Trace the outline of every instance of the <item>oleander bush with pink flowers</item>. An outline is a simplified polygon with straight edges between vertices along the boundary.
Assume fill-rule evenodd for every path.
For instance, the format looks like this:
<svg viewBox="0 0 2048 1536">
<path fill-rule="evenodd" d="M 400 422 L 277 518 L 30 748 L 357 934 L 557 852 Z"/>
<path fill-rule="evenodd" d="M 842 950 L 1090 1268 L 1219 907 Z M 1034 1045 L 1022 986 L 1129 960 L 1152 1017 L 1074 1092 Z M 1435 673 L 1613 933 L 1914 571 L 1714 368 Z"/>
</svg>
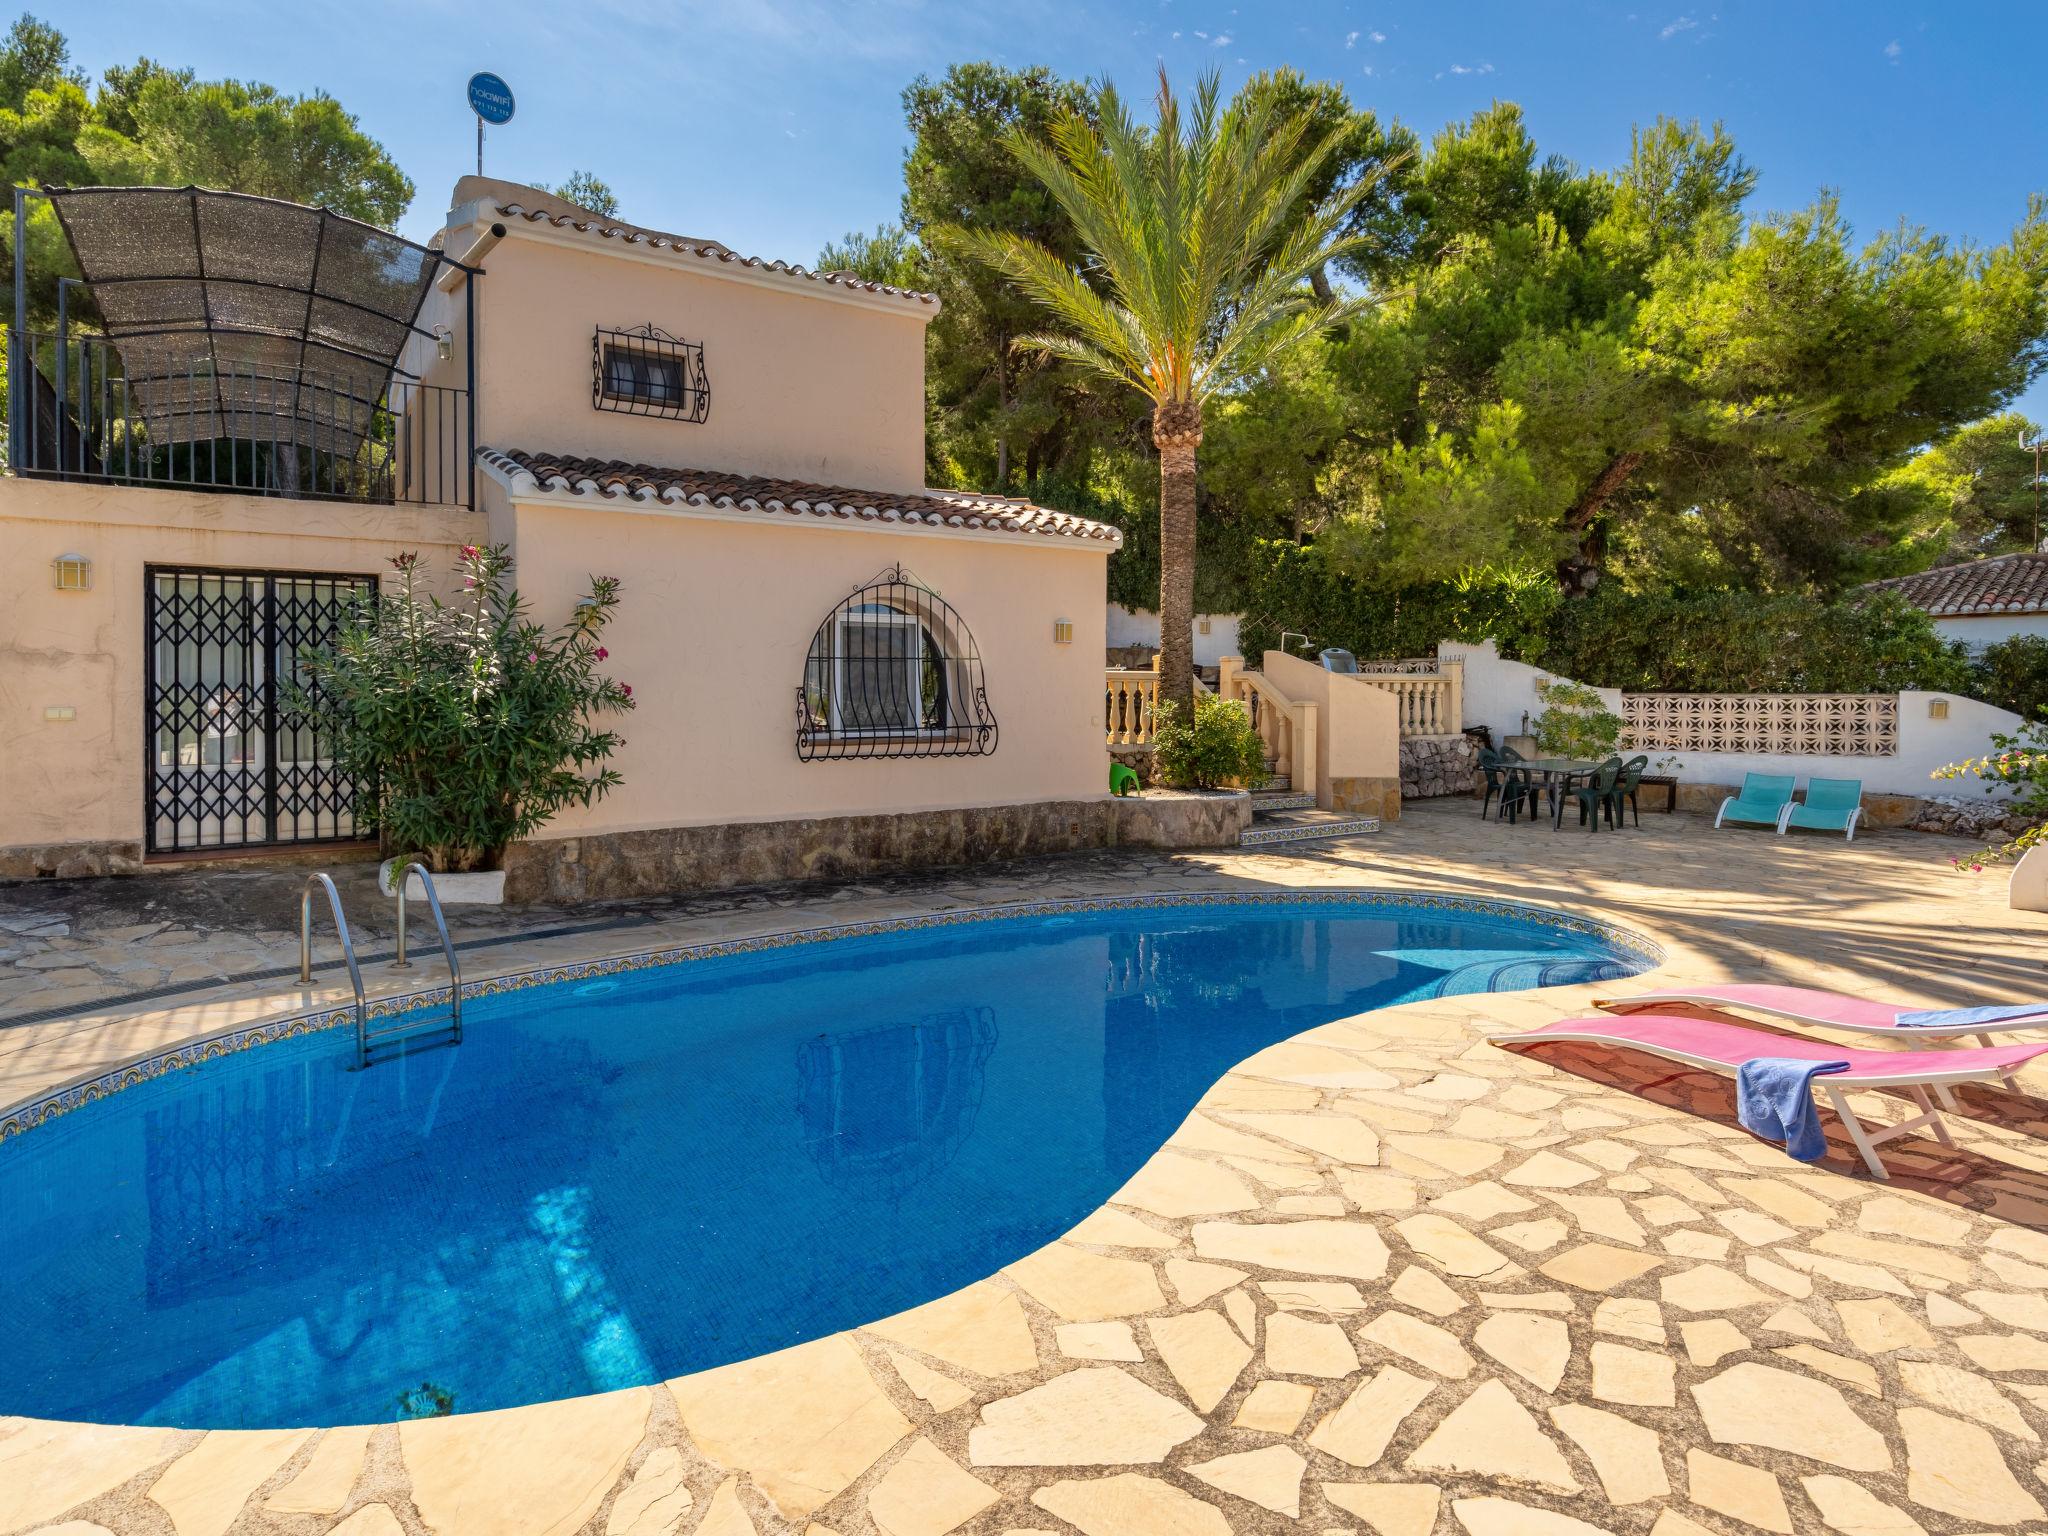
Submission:
<svg viewBox="0 0 2048 1536">
<path fill-rule="evenodd" d="M 1953 862 L 1976 871 L 1987 865 L 2014 859 L 2048 839 L 2048 721 L 2033 721 L 2014 734 L 1993 734 L 1990 754 L 1942 766 L 1932 776 L 1938 779 L 1958 779 L 1969 775 L 1983 781 L 1987 794 L 1998 786 L 2010 786 L 2014 791 L 2010 804 L 2013 814 L 2031 823 L 2027 829 L 2007 841 Z"/>
<path fill-rule="evenodd" d="M 416 553 L 397 556 L 395 587 L 351 610 L 327 645 L 302 652 L 293 702 L 330 741 L 337 765 L 363 785 L 360 816 L 379 833 L 387 851 L 422 856 L 437 873 L 499 868 L 508 843 L 531 834 L 568 805 L 589 805 L 618 786 L 621 775 L 606 762 L 623 741 L 601 718 L 633 708 L 632 689 L 601 671 L 609 655 L 600 638 L 620 598 L 617 578 L 596 576 L 565 622 L 552 629 L 534 621 L 510 580 L 512 563 L 504 546 L 465 546 L 460 555 L 461 596 L 447 603 L 426 590 Z"/>
</svg>

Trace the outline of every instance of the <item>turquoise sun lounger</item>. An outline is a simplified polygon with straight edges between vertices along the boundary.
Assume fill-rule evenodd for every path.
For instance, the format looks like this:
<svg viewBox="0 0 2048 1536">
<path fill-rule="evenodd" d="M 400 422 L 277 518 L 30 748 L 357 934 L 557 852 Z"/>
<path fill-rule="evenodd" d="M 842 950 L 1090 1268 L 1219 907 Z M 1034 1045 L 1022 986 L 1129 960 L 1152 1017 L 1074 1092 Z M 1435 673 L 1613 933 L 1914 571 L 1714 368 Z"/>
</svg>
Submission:
<svg viewBox="0 0 2048 1536">
<path fill-rule="evenodd" d="M 1782 831 L 1782 819 L 1793 792 L 1796 777 L 1751 773 L 1746 774 L 1740 794 L 1724 800 L 1716 817 L 1715 826 L 1720 828 L 1726 821 L 1768 826 Z"/>
<path fill-rule="evenodd" d="M 1861 812 L 1861 781 L 1857 779 L 1814 778 L 1809 781 L 1804 804 L 1788 804 L 1779 825 L 1780 835 L 1794 827 L 1818 831 L 1838 831 L 1846 834 L 1846 840 L 1853 840 Z"/>
</svg>

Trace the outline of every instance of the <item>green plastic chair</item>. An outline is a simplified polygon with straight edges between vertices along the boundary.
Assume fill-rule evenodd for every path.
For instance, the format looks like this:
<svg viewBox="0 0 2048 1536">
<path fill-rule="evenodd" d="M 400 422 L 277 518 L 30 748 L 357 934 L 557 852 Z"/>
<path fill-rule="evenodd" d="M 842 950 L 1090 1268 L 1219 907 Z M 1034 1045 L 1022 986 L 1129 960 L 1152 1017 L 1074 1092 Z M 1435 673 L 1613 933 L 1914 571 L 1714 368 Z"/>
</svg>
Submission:
<svg viewBox="0 0 2048 1536">
<path fill-rule="evenodd" d="M 1649 763 L 1648 755 L 1638 755 L 1627 760 L 1622 764 L 1620 777 L 1612 796 L 1611 810 L 1614 824 L 1618 827 L 1622 822 L 1622 807 L 1625 801 L 1634 816 L 1634 826 L 1640 828 L 1640 814 L 1638 800 L 1639 785 Z"/>
<path fill-rule="evenodd" d="M 1809 781 L 1804 804 L 1787 804 L 1778 827 L 1781 836 L 1792 826 L 1817 831 L 1839 831 L 1846 834 L 1845 840 L 1853 840 L 1862 809 L 1860 779 L 1815 778 Z"/>
<path fill-rule="evenodd" d="M 1591 782 L 1573 787 L 1569 792 L 1569 798 L 1578 804 L 1581 822 L 1592 832 L 1597 832 L 1601 813 L 1606 814 L 1610 828 L 1616 827 L 1614 805 L 1623 765 L 1618 755 L 1603 762 Z"/>
<path fill-rule="evenodd" d="M 1134 770 L 1122 764 L 1112 763 L 1110 769 L 1110 792 L 1117 797 L 1141 794 L 1141 783 Z"/>
<path fill-rule="evenodd" d="M 1524 810 L 1533 820 L 1539 816 L 1542 799 L 1542 789 L 1531 770 L 1523 766 L 1519 758 L 1503 766 L 1503 782 L 1501 813 L 1511 824 L 1518 822 Z"/>
<path fill-rule="evenodd" d="M 1724 799 L 1714 824 L 1717 829 L 1727 822 L 1766 825 L 1782 831 L 1782 819 L 1791 801 L 1795 783 L 1795 776 L 1766 775 L 1753 772 L 1746 774 L 1740 794 Z"/>
</svg>

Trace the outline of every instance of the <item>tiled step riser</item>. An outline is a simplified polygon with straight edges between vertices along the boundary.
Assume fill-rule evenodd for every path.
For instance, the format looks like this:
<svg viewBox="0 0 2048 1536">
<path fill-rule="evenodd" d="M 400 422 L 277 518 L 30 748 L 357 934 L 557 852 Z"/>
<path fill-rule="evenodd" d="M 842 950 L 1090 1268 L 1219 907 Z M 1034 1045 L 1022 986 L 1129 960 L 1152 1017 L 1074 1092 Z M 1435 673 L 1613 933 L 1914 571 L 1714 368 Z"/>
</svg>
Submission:
<svg viewBox="0 0 2048 1536">
<path fill-rule="evenodd" d="M 1252 809 L 1254 816 L 1304 809 L 1314 808 L 1317 803 L 1315 795 L 1307 793 L 1280 793 L 1258 792 L 1252 796 Z"/>
<path fill-rule="evenodd" d="M 1362 817 L 1346 821 L 1293 825 L 1282 824 L 1248 829 L 1240 834 L 1239 846 L 1248 847 L 1337 838 L 1379 832 L 1381 823 L 1377 817 Z"/>
</svg>

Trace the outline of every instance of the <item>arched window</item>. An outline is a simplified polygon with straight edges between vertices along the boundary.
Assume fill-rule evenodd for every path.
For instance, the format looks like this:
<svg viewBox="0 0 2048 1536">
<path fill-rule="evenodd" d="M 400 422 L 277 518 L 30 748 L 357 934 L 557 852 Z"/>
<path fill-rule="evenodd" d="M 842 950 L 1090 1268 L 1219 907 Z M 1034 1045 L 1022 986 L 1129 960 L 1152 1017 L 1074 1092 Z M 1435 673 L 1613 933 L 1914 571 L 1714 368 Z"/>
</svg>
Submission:
<svg viewBox="0 0 2048 1536">
<path fill-rule="evenodd" d="M 966 756 L 992 754 L 997 744 L 997 723 L 988 703 L 982 665 L 972 636 L 952 606 L 898 565 L 854 592 L 830 612 L 813 637 L 797 699 L 797 748 L 800 759 Z"/>
</svg>

